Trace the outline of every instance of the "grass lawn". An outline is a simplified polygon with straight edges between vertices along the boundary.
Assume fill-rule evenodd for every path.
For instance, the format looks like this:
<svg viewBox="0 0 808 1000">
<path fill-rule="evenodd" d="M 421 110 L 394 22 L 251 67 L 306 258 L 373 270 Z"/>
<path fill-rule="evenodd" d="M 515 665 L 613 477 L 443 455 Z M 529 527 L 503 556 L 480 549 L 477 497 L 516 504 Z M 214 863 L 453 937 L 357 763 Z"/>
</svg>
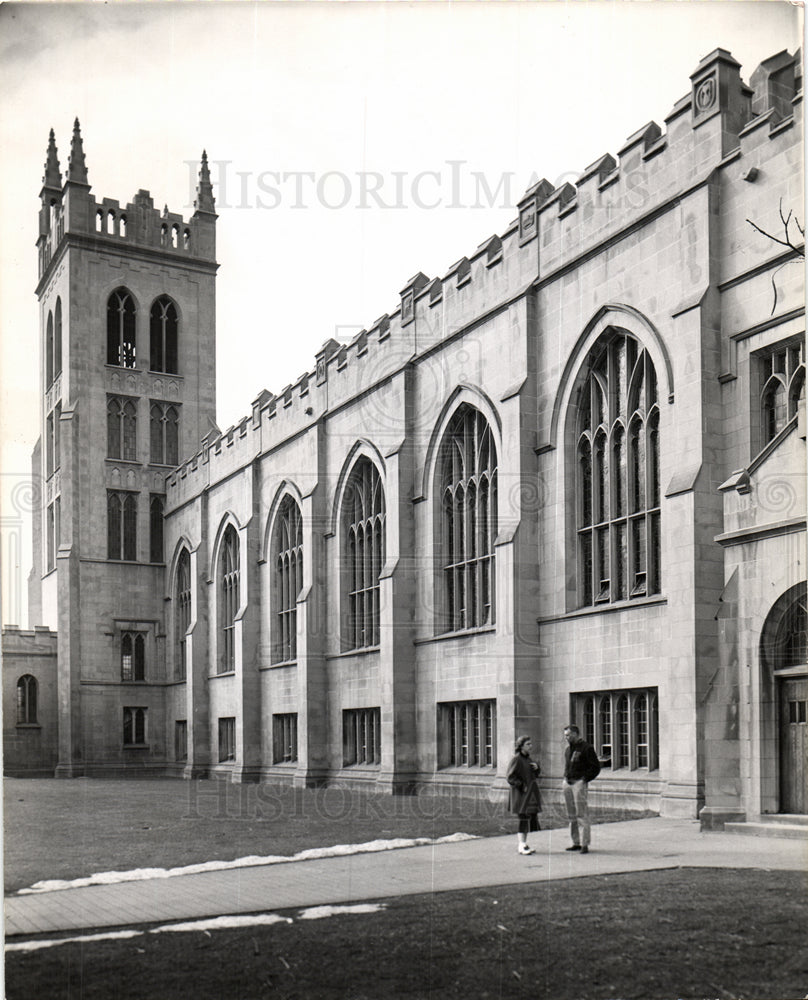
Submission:
<svg viewBox="0 0 808 1000">
<path fill-rule="evenodd" d="M 252 784 L 237 785 L 216 781 L 67 779 L 6 779 L 4 784 L 5 888 L 10 892 L 44 878 L 74 878 L 100 871 L 179 866 L 213 860 L 230 860 L 250 855 L 292 855 L 304 849 L 398 837 L 437 837 L 459 831 L 496 836 L 513 828 L 513 820 L 498 803 L 447 798 L 370 795 L 337 788 L 296 790 Z"/>
<path fill-rule="evenodd" d="M 339 915 L 302 921 L 297 910 L 283 911 L 294 923 L 234 930 L 146 933 L 129 940 L 63 945 L 30 953 L 8 953 L 6 963 L 7 999 L 98 1000 L 270 1000 L 418 1000 L 526 998 L 530 1000 L 703 1000 L 707 999 L 786 1000 L 805 997 L 808 978 L 805 928 L 808 923 L 804 874 L 752 870 L 676 869 L 395 898 L 373 915 Z"/>
<path fill-rule="evenodd" d="M 214 860 L 230 860 L 250 855 L 292 855 L 305 849 L 404 837 L 439 837 L 457 832 L 486 836 L 515 832 L 516 822 L 500 800 L 493 801 L 484 793 L 475 798 L 446 795 L 389 796 L 336 788 L 296 790 L 252 784 L 236 785 L 215 781 L 70 779 L 4 779 L 5 888 L 8 893 L 47 878 L 71 879 L 102 871 L 155 867 L 172 867 Z M 548 810 L 541 816 L 544 829 L 565 825 L 565 818 Z M 616 814 L 600 816 L 602 820 L 631 818 Z"/>
</svg>

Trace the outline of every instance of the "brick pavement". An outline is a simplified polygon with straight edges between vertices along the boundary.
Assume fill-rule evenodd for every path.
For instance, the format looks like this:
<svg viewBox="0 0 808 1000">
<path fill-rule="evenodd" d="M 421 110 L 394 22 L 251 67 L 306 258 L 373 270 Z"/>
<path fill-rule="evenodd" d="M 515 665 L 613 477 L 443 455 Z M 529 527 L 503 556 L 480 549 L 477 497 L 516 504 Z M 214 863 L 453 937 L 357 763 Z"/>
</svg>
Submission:
<svg viewBox="0 0 808 1000">
<path fill-rule="evenodd" d="M 687 866 L 780 869 L 808 872 L 808 840 L 744 837 L 727 833 L 701 833 L 697 821 L 653 818 L 594 826 L 592 852 L 585 857 L 565 850 L 570 840 L 563 828 L 531 834 L 532 857 L 517 856 L 515 835 L 445 844 L 245 868 L 5 897 L 5 932 L 7 937 L 82 929 L 119 926 L 338 903 L 529 881 L 540 882 L 584 876 Z"/>
</svg>

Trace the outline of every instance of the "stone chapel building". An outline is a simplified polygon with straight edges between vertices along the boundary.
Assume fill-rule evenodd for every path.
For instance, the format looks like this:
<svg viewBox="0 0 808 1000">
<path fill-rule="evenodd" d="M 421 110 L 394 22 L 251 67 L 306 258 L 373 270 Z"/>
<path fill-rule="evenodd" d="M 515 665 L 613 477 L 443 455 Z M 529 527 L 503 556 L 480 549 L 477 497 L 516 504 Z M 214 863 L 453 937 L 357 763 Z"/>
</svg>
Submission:
<svg viewBox="0 0 808 1000">
<path fill-rule="evenodd" d="M 127 205 L 92 195 L 77 121 L 64 178 L 51 131 L 41 197 L 38 237 L 42 436 L 34 455 L 34 476 L 43 482 L 30 591 L 31 630 L 7 629 L 3 635 L 6 774 L 209 776 L 236 782 L 341 783 L 394 792 L 416 788 L 501 790 L 515 735 L 531 733 L 543 764 L 546 795 L 558 795 L 564 723 L 574 719 L 606 763 L 591 792 L 594 805 L 700 818 L 706 828 L 767 813 L 805 813 L 807 749 L 805 367 L 802 267 L 802 75 L 800 54 L 779 53 L 759 65 L 746 84 L 732 55 L 719 48 L 701 61 L 662 127 L 651 121 L 560 189 L 543 180 L 523 194 L 515 220 L 434 279 L 418 273 L 405 284 L 395 307 L 347 344 L 326 341 L 311 371 L 278 392 L 262 391 L 242 421 L 222 434 L 215 429 L 216 206 L 204 153 L 192 218 L 157 210 L 143 189 Z"/>
</svg>

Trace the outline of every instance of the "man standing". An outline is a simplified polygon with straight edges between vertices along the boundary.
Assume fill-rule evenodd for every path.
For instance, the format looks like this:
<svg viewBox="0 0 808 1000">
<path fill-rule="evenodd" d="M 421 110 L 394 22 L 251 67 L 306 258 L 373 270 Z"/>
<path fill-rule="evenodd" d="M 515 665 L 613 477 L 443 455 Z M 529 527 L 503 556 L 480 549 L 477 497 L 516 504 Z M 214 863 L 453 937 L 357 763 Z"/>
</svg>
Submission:
<svg viewBox="0 0 808 1000">
<path fill-rule="evenodd" d="M 565 750 L 565 764 L 563 788 L 569 821 L 572 843 L 567 851 L 579 851 L 583 854 L 589 853 L 590 833 L 590 823 L 588 807 L 588 783 L 600 773 L 600 763 L 593 747 L 581 738 L 578 726 L 570 723 L 564 730 L 564 735 L 568 745 Z"/>
</svg>

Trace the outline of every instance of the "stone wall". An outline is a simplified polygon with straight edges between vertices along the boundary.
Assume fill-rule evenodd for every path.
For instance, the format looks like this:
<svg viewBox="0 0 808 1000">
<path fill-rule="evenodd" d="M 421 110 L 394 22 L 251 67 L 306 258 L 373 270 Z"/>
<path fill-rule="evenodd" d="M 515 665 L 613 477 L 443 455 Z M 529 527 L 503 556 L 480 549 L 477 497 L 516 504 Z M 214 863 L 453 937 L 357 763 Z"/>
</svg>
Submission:
<svg viewBox="0 0 808 1000">
<path fill-rule="evenodd" d="M 58 723 L 56 681 L 57 669 L 57 634 L 44 627 L 39 627 L 29 631 L 6 625 L 2 634 L 3 714 L 3 760 L 4 774 L 14 777 L 51 777 L 57 762 L 58 740 Z M 29 702 L 27 715 L 23 718 L 18 711 L 18 686 L 22 678 L 34 678 L 36 709 Z"/>
</svg>

